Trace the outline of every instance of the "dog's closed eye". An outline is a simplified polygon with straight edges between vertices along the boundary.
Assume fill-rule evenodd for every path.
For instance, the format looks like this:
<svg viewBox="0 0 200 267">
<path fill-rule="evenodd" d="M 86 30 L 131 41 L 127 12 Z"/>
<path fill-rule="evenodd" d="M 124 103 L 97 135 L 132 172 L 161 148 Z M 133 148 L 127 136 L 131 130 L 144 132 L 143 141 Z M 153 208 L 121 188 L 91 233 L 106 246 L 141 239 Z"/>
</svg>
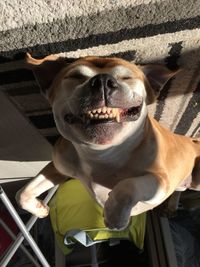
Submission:
<svg viewBox="0 0 200 267">
<path fill-rule="evenodd" d="M 96 73 L 90 68 L 89 67 L 80 65 L 80 66 L 74 68 L 70 71 L 67 73 L 66 78 L 66 79 L 69 78 L 79 80 L 85 80 L 94 76 Z"/>
<path fill-rule="evenodd" d="M 123 77 L 119 77 L 119 79 L 124 81 L 128 81 L 132 80 L 133 77 L 129 76 L 121 76 Z"/>
<path fill-rule="evenodd" d="M 71 79 L 75 79 L 80 80 L 88 78 L 87 77 L 81 73 L 79 72 L 73 72 L 75 73 L 71 73 L 67 76 L 64 78 L 69 79 L 70 78 Z"/>
</svg>

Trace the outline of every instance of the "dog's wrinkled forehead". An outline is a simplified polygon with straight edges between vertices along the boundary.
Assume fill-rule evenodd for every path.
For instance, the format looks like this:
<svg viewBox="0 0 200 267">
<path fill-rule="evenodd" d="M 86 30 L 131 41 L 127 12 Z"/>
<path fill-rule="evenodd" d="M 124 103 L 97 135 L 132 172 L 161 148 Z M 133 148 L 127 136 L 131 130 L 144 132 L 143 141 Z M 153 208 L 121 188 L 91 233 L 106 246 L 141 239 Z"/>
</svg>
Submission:
<svg viewBox="0 0 200 267">
<path fill-rule="evenodd" d="M 95 75 L 99 73 L 108 73 L 114 76 L 118 76 L 118 75 L 127 77 L 130 75 L 134 75 L 135 78 L 139 78 L 141 79 L 143 78 L 143 74 L 141 70 L 135 65 L 133 64 L 118 58 L 109 58 L 89 57 L 85 57 L 87 58 L 77 60 L 73 63 L 66 69 L 66 73 L 68 74 L 72 74 L 73 73 L 78 75 L 79 73 L 86 76 L 90 77 Z"/>
<path fill-rule="evenodd" d="M 136 87 L 140 91 L 144 91 L 144 74 L 141 69 L 138 68 L 135 64 L 131 63 L 119 58 L 112 58 L 90 57 L 84 57 L 86 58 L 77 59 L 72 63 L 68 65 L 63 69 L 61 71 L 56 77 L 52 85 L 49 96 L 51 103 L 56 98 L 62 88 L 68 88 L 68 93 L 79 85 L 84 85 L 84 82 L 89 80 L 96 75 L 101 74 L 108 74 L 110 75 L 119 82 L 124 82 L 128 85 L 132 86 L 134 84 L 134 88 L 136 91 Z M 141 96 L 145 92 L 139 93 Z M 136 80 L 138 86 L 135 86 Z"/>
<path fill-rule="evenodd" d="M 41 89 L 41 91 L 49 101 L 51 105 L 58 94 L 62 86 L 61 85 L 64 80 L 66 87 L 64 88 L 73 89 L 83 81 L 83 78 L 87 80 L 98 74 L 107 74 L 111 75 L 116 79 L 118 83 L 123 83 L 123 87 L 129 86 L 130 89 L 136 88 L 135 84 L 137 83 L 137 88 L 140 94 L 144 86 L 147 96 L 146 101 L 147 105 L 153 103 L 158 96 L 160 91 L 169 79 L 175 75 L 178 71 L 172 71 L 161 65 L 155 65 L 137 66 L 134 64 L 119 58 L 97 57 L 87 57 L 74 60 L 70 60 L 52 55 L 47 56 L 42 59 L 36 59 L 27 54 L 25 61 L 25 67 L 32 70 L 37 81 Z"/>
</svg>

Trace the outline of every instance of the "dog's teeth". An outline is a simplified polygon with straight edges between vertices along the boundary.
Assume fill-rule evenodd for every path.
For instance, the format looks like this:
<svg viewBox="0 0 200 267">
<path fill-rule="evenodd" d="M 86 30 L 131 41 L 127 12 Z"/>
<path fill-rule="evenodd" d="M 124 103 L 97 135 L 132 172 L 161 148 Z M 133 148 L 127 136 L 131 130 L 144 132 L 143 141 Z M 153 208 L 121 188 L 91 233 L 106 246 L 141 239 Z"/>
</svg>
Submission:
<svg viewBox="0 0 200 267">
<path fill-rule="evenodd" d="M 114 108 L 113 108 L 112 112 L 115 118 L 116 114 L 117 116 L 118 109 Z"/>
<path fill-rule="evenodd" d="M 106 113 L 107 111 L 107 107 L 103 107 L 102 110 L 103 113 Z"/>
<path fill-rule="evenodd" d="M 120 120 L 120 116 L 119 111 L 116 115 L 116 120 L 119 124 Z"/>
<path fill-rule="evenodd" d="M 108 107 L 107 110 L 107 114 L 110 114 L 112 110 L 112 109 Z"/>
<path fill-rule="evenodd" d="M 86 112 L 87 117 L 91 119 L 110 119 L 115 118 L 117 122 L 120 122 L 120 113 L 118 108 L 111 108 L 104 106 L 104 107 L 92 110 Z"/>
<path fill-rule="evenodd" d="M 103 115 L 99 115 L 99 119 L 104 119 L 106 117 Z"/>
</svg>

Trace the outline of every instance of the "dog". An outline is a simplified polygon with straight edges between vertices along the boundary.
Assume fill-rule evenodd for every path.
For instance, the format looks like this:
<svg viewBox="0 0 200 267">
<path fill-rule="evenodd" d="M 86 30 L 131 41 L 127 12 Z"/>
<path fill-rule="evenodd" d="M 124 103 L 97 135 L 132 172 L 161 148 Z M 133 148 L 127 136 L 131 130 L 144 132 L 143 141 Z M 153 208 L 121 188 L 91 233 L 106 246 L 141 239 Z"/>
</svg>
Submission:
<svg viewBox="0 0 200 267">
<path fill-rule="evenodd" d="M 35 178 L 17 193 L 17 201 L 22 208 L 41 218 L 48 215 L 49 209 L 42 201 L 37 198 L 40 194 L 67 179 L 74 178 L 79 179 L 93 197 L 104 209 L 104 218 L 105 224 L 108 228 L 118 230 L 127 227 L 130 217 L 155 208 L 168 198 L 175 191 L 182 191 L 187 189 L 200 190 L 200 139 L 177 135 L 160 125 L 155 119 L 148 115 L 147 105 L 153 103 L 168 80 L 172 78 L 176 73 L 160 65 L 139 66 L 119 58 L 95 57 L 86 57 L 77 59 L 70 63 L 65 59 L 51 55 L 41 59 L 35 59 L 27 53 L 26 66 L 32 70 L 38 82 L 43 93 L 51 105 L 56 125 L 62 137 L 56 143 L 53 151 L 52 160 Z"/>
</svg>

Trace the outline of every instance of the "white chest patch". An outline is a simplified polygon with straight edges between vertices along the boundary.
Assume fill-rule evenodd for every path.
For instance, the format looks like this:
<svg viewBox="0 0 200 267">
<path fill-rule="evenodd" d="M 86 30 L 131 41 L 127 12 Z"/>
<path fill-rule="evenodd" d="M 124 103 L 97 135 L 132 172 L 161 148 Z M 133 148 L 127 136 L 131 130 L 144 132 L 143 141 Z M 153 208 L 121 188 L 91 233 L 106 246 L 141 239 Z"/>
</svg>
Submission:
<svg viewBox="0 0 200 267">
<path fill-rule="evenodd" d="M 104 206 L 107 199 L 108 199 L 109 193 L 111 190 L 101 185 L 94 183 L 92 185 L 92 189 L 95 195 L 95 197 L 98 203 L 102 206 Z"/>
</svg>

